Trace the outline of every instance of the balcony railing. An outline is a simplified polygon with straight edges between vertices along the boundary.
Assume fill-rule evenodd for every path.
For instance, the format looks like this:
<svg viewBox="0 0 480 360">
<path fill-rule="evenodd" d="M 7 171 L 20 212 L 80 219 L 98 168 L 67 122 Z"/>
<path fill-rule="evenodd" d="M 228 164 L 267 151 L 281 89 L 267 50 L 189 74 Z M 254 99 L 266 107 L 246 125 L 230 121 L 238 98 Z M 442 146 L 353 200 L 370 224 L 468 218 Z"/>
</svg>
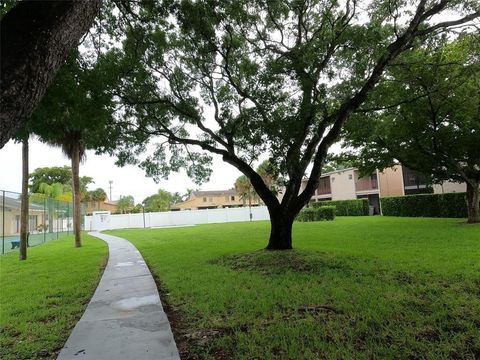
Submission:
<svg viewBox="0 0 480 360">
<path fill-rule="evenodd" d="M 355 186 L 357 192 L 362 191 L 378 190 L 378 183 L 376 175 L 372 175 L 371 177 L 367 177 L 359 178 L 356 182 Z"/>
<path fill-rule="evenodd" d="M 320 179 L 319 186 L 317 187 L 316 194 L 318 195 L 322 195 L 331 194 L 330 179 L 329 177 L 325 177 Z"/>
<path fill-rule="evenodd" d="M 320 185 L 317 189 L 317 195 L 322 195 L 331 194 L 331 190 L 330 187 L 320 187 Z"/>
</svg>

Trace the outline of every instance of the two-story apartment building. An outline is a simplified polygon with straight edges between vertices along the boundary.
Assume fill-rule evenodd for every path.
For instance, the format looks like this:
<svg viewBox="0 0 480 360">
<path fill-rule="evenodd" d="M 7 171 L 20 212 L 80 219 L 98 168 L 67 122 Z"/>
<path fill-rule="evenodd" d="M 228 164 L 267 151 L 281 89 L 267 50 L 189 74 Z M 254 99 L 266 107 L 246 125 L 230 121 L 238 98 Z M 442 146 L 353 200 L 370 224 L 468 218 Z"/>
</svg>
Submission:
<svg viewBox="0 0 480 360">
<path fill-rule="evenodd" d="M 461 183 L 449 181 L 446 181 L 441 184 L 434 184 L 433 187 L 434 193 L 439 194 L 445 193 L 449 193 L 466 192 L 466 183 L 464 182 Z"/>
<path fill-rule="evenodd" d="M 426 180 L 424 176 L 401 165 L 397 165 L 382 171 L 377 171 L 369 176 L 365 176 L 361 177 L 358 168 L 348 168 L 328 173 L 322 174 L 319 185 L 311 199 L 312 202 L 330 200 L 343 200 L 367 198 L 372 208 L 374 214 L 380 214 L 380 198 L 390 196 L 400 196 L 421 193 L 429 193 L 433 192 L 432 187 L 426 184 Z M 303 179 L 300 193 L 305 187 L 308 179 Z"/>
<path fill-rule="evenodd" d="M 248 199 L 242 199 L 233 188 L 229 190 L 199 191 L 195 191 L 190 195 L 189 199 L 183 202 L 172 205 L 171 210 L 188 210 L 209 209 L 244 206 L 248 203 Z M 259 202 L 258 198 L 252 197 L 251 202 L 252 206 L 258 206 Z"/>
<path fill-rule="evenodd" d="M 433 185 L 428 184 L 425 176 L 419 173 L 399 164 L 381 171 L 377 171 L 369 176 L 360 176 L 358 168 L 348 168 L 323 174 L 321 176 L 319 184 L 310 202 L 330 200 L 345 200 L 367 198 L 373 214 L 380 214 L 380 198 L 392 196 L 400 196 L 424 193 L 465 192 L 465 184 L 446 182 L 442 185 Z M 184 210 L 207 209 L 230 207 L 245 206 L 247 201 L 239 196 L 233 188 L 229 190 L 207 191 L 199 191 L 193 192 L 189 199 L 184 202 L 172 205 L 172 210 Z M 260 205 L 259 198 L 252 198 L 252 206 Z M 304 179 L 299 192 L 303 191 L 309 179 Z M 283 195 L 281 190 L 278 195 L 280 201 Z"/>
</svg>

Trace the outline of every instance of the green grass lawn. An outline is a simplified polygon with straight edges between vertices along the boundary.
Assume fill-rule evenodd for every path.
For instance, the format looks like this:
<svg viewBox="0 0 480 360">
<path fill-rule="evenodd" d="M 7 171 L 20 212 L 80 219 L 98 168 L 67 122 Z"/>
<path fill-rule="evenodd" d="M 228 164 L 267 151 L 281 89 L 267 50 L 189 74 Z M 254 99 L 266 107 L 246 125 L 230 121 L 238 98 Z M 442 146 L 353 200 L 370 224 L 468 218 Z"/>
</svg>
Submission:
<svg viewBox="0 0 480 360">
<path fill-rule="evenodd" d="M 29 248 L 27 261 L 18 261 L 18 253 L 10 253 L 0 257 L 0 358 L 6 360 L 56 358 L 56 352 L 61 349 L 73 328 L 83 313 L 99 281 L 103 266 L 106 262 L 108 251 L 104 241 L 83 234 L 83 247 L 74 249 L 74 241 L 72 236 L 52 241 L 40 246 Z"/>
<path fill-rule="evenodd" d="M 236 223 L 165 229 L 112 231 L 113 234 L 130 239 L 142 253 L 151 269 L 160 280 L 183 359 L 465 359 L 480 359 L 480 227 L 461 224 L 459 219 L 400 218 L 382 217 L 341 217 L 332 222 L 297 223 L 294 228 L 294 250 L 281 252 L 259 250 L 266 246 L 269 229 L 268 222 Z"/>
</svg>

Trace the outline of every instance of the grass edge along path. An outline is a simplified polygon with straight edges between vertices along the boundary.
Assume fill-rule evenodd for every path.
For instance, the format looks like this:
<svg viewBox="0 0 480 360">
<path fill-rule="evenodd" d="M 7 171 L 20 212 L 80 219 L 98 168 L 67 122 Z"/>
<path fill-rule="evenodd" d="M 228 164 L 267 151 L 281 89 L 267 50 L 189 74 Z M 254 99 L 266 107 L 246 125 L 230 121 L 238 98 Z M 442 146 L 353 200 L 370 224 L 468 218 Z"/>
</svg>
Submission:
<svg viewBox="0 0 480 360">
<path fill-rule="evenodd" d="M 294 230 L 294 251 L 272 252 L 260 250 L 265 246 L 269 228 L 268 222 L 205 225 L 188 228 L 114 231 L 110 232 L 132 241 L 141 252 L 155 277 L 161 280 L 160 293 L 170 310 L 170 318 L 183 359 L 368 359 L 372 358 L 393 359 L 413 358 L 436 359 L 458 358 L 467 359 L 480 358 L 480 227 L 463 225 L 458 219 L 399 218 L 386 217 L 338 217 L 336 221 L 296 224 Z"/>
<path fill-rule="evenodd" d="M 59 351 L 63 346 L 73 328 L 82 315 L 92 296 L 101 277 L 108 258 L 108 246 L 101 240 L 83 233 L 82 238 L 82 247 L 75 249 L 73 236 L 68 236 L 28 249 L 28 260 L 19 262 L 17 252 L 0 256 L 0 358 L 5 360 L 22 359 L 55 359 Z"/>
</svg>

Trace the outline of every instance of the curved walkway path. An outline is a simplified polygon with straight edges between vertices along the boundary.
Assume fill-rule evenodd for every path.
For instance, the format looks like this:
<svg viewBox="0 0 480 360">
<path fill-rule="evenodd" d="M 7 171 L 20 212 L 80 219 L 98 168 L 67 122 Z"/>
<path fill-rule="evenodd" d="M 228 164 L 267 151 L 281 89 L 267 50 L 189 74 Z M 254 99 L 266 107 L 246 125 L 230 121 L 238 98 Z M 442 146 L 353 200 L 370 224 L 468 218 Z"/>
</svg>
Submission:
<svg viewBox="0 0 480 360">
<path fill-rule="evenodd" d="M 124 359 L 145 360 L 153 359 L 160 360 L 180 360 L 178 352 L 167 317 L 163 310 L 155 282 L 139 251 L 127 240 L 93 231 L 91 235 L 106 241 L 109 247 L 109 260 L 98 286 L 85 312 L 75 327 L 58 357 L 59 360 L 74 359 L 108 360 L 113 359 L 120 360 Z"/>
</svg>

